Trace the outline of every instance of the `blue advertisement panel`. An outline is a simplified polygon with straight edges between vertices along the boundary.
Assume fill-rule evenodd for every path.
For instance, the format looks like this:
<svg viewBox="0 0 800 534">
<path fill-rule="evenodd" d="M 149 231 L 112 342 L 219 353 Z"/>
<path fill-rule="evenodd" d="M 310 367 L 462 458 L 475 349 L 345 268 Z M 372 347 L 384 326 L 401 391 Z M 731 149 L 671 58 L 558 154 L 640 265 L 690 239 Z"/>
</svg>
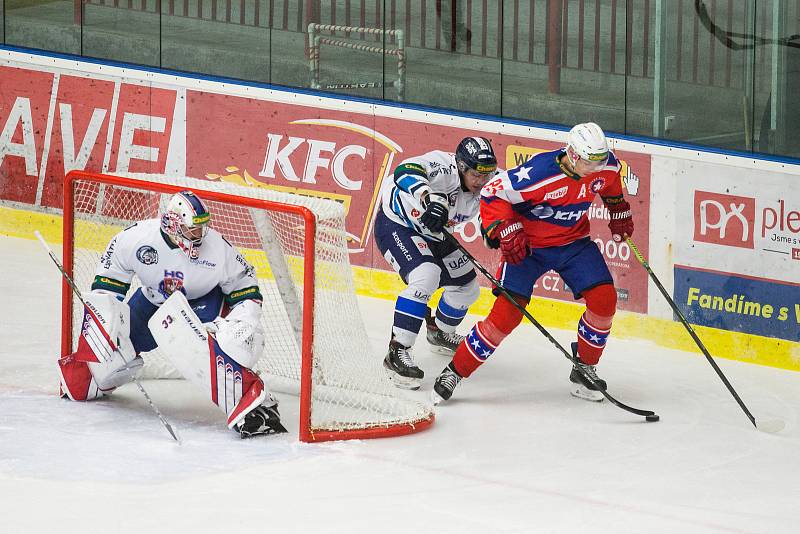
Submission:
<svg viewBox="0 0 800 534">
<path fill-rule="evenodd" d="M 722 329 L 784 339 L 796 342 L 800 341 L 800 284 L 755 278 L 676 265 L 674 271 L 674 300 L 690 323 Z"/>
</svg>

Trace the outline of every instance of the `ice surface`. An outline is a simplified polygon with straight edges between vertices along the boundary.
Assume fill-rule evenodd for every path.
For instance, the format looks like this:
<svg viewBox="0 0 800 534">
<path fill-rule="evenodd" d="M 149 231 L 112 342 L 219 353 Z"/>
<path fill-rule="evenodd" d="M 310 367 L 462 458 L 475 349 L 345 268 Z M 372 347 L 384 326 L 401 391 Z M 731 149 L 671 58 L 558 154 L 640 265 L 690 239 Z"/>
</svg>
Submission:
<svg viewBox="0 0 800 534">
<path fill-rule="evenodd" d="M 184 381 L 144 381 L 145 388 L 182 437 L 183 445 L 175 445 L 133 384 L 119 389 L 111 398 L 85 405 L 57 399 L 55 361 L 59 348 L 60 276 L 36 241 L 0 237 L 0 324 L 5 339 L 0 346 L 0 533 L 60 532 L 213 533 L 253 529 L 257 532 L 431 532 L 442 533 L 537 532 L 675 533 L 716 532 L 796 533 L 800 498 L 800 437 L 797 421 L 800 398 L 800 374 L 716 358 L 718 362 L 758 421 L 785 421 L 785 429 L 774 435 L 756 431 L 702 356 L 660 348 L 647 342 L 611 340 L 598 371 L 615 397 L 632 406 L 657 411 L 662 421 L 650 424 L 605 402 L 600 405 L 572 398 L 568 392 L 569 363 L 533 328 L 525 325 L 512 334 L 486 365 L 459 386 L 451 402 L 438 406 L 436 424 L 424 433 L 400 438 L 308 445 L 297 442 L 297 400 L 281 396 L 281 410 L 291 434 L 244 441 L 225 428 L 223 415 Z M 391 302 L 365 298 L 360 300 L 378 362 L 383 356 L 392 317 Z M 429 351 L 422 335 L 414 354 L 427 375 L 419 395 L 428 396 L 433 379 L 449 360 Z M 569 343 L 574 333 L 553 331 L 558 340 Z"/>
</svg>

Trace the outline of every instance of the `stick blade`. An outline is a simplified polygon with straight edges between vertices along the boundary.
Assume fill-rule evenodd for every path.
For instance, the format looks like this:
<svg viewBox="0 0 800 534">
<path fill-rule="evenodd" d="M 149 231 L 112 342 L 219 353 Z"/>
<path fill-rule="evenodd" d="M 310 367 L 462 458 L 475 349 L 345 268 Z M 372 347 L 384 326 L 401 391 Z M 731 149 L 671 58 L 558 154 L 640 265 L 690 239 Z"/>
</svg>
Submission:
<svg viewBox="0 0 800 534">
<path fill-rule="evenodd" d="M 771 434 L 776 434 L 780 432 L 784 429 L 786 425 L 785 421 L 778 419 L 769 419 L 760 421 L 756 424 L 756 428 L 760 431 Z"/>
</svg>

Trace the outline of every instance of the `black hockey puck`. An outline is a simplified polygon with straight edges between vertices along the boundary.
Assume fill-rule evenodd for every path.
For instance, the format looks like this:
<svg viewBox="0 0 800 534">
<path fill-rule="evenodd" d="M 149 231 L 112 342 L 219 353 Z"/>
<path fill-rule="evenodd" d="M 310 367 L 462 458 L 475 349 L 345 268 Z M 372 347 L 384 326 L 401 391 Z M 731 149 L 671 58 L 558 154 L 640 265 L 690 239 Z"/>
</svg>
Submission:
<svg viewBox="0 0 800 534">
<path fill-rule="evenodd" d="M 660 420 L 660 416 L 655 414 L 651 415 L 649 415 L 645 417 L 646 421 L 649 422 L 657 422 Z"/>
</svg>

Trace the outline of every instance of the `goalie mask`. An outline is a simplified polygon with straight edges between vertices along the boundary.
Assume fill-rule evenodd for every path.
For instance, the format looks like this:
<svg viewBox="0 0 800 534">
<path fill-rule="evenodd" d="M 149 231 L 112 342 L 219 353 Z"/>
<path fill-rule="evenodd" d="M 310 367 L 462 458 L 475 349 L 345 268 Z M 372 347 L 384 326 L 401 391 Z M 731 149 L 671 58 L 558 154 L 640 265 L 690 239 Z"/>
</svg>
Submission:
<svg viewBox="0 0 800 534">
<path fill-rule="evenodd" d="M 196 259 L 199 255 L 198 248 L 207 233 L 211 216 L 203 201 L 192 192 L 187 190 L 176 194 L 171 198 L 161 219 L 161 229 L 170 239 L 176 245 L 192 259 Z"/>
<path fill-rule="evenodd" d="M 573 169 L 580 175 L 584 175 L 601 170 L 605 166 L 609 156 L 609 150 L 606 138 L 601 128 L 597 124 L 589 122 L 576 125 L 569 132 L 567 146 L 565 150 L 568 160 Z"/>
</svg>

